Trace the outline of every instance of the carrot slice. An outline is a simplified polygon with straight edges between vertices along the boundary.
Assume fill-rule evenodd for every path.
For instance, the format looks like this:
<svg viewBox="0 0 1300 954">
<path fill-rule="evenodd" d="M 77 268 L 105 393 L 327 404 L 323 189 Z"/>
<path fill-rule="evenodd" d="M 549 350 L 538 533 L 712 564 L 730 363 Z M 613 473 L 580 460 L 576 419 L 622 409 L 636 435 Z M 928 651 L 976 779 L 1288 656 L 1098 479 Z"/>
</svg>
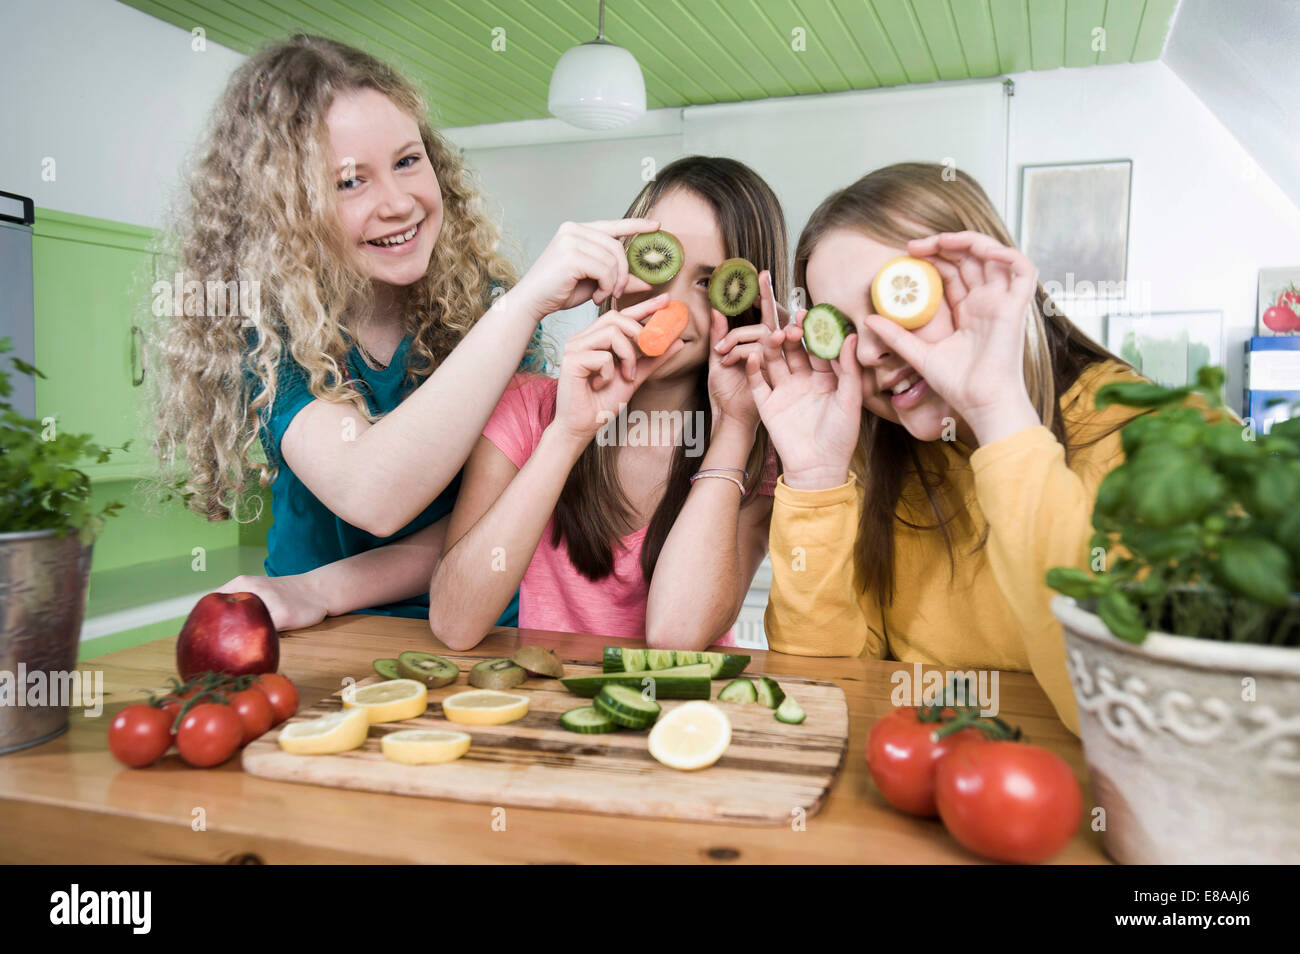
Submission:
<svg viewBox="0 0 1300 954">
<path fill-rule="evenodd" d="M 689 311 L 685 303 L 673 299 L 665 308 L 659 310 L 646 322 L 638 336 L 638 346 L 645 355 L 654 357 L 663 354 L 675 339 L 680 336 L 689 323 Z"/>
</svg>

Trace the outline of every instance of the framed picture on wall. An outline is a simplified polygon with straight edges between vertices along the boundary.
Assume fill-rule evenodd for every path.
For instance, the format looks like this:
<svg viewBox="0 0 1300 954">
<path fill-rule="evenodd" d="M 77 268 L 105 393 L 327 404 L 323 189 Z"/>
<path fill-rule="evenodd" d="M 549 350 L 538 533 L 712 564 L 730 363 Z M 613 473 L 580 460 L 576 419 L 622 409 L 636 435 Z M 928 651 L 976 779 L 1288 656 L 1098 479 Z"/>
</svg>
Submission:
<svg viewBox="0 0 1300 954">
<path fill-rule="evenodd" d="M 1300 266 L 1283 268 L 1265 268 L 1259 270 L 1257 305 L 1257 325 L 1255 334 L 1261 336 L 1283 335 L 1300 332 Z"/>
<path fill-rule="evenodd" d="M 1122 298 L 1126 276 L 1132 160 L 1118 160 L 1064 164 L 1025 165 L 1021 167 L 1018 245 L 1037 266 L 1042 284 L 1056 283 L 1065 297 Z"/>
<path fill-rule="evenodd" d="M 1218 311 L 1108 315 L 1106 322 L 1106 348 L 1131 364 L 1144 376 L 1164 386 L 1177 387 L 1193 383 L 1200 367 L 1223 364 L 1223 313 Z"/>
</svg>

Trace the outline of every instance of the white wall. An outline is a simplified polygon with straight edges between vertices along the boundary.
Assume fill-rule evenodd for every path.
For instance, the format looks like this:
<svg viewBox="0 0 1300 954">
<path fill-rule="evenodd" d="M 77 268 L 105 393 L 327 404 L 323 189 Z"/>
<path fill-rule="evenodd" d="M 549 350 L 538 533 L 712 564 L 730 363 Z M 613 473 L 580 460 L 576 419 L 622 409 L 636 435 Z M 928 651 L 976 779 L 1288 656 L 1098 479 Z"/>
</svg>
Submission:
<svg viewBox="0 0 1300 954">
<path fill-rule="evenodd" d="M 1300 263 L 1300 210 L 1255 163 L 1252 157 L 1167 65 L 1157 62 L 1016 74 L 1012 111 L 1008 193 L 1011 197 L 1013 235 L 1018 214 L 1018 169 L 1021 164 L 1132 158 L 1128 280 L 1149 289 L 1151 312 L 1219 310 L 1224 313 L 1228 401 L 1241 407 L 1243 347 L 1255 328 L 1258 269 Z M 1088 309 L 1066 303 L 1067 313 L 1084 317 Z M 1093 333 L 1096 324 L 1080 320 Z"/>
<path fill-rule="evenodd" d="M 1300 56 L 1300 3 L 1290 0 L 1184 0 L 1179 4 L 1162 59 L 1216 114 L 1295 203 L 1300 203 Z"/>
<path fill-rule="evenodd" d="M 1147 285 L 1153 311 L 1221 310 L 1225 313 L 1230 400 L 1240 397 L 1242 344 L 1254 329 L 1257 270 L 1300 263 L 1300 211 L 1189 87 L 1162 61 L 1016 74 L 1010 109 L 1005 196 L 1014 233 L 1020 164 L 1120 158 L 1133 159 L 1129 279 Z M 188 33 L 121 4 L 104 0 L 0 0 L 10 42 L 0 63 L 0 189 L 31 195 L 39 206 L 155 227 L 180 180 L 181 163 L 198 141 L 209 111 L 242 56 L 214 43 L 195 53 Z M 687 109 L 708 121 L 706 137 L 677 110 L 658 110 L 637 126 L 633 139 L 607 135 L 591 142 L 554 120 L 452 131 L 479 170 L 490 200 L 502 205 L 506 228 L 520 240 L 524 262 L 531 261 L 560 221 L 617 214 L 640 187 L 644 157 L 653 157 L 659 166 L 698 147 L 711 150 L 730 133 L 751 130 L 773 114 L 771 102 Z M 917 158 L 915 141 L 893 131 L 879 134 L 859 158 L 863 171 L 894 158 Z M 786 167 L 791 156 L 821 147 L 813 136 L 770 120 L 772 161 Z M 1000 188 L 966 150 L 953 149 L 958 165 L 971 170 L 995 196 Z M 548 323 L 559 339 L 590 317 L 589 309 Z M 946 83 L 907 91 L 882 91 L 879 98 L 941 95 Z M 848 183 L 814 171 L 808 179 L 823 194 Z M 809 202 L 802 196 L 791 202 L 791 227 L 797 230 Z M 1099 327 L 1081 303 L 1071 309 L 1094 334 Z M 54 182 L 42 179 L 42 161 L 49 156 L 57 162 Z"/>
<path fill-rule="evenodd" d="M 120 3 L 103 0 L 0 0 L 0 18 L 6 34 L 0 66 L 0 190 L 29 195 L 39 207 L 153 227 L 161 226 L 166 205 L 179 185 L 182 161 L 198 141 L 203 124 L 232 71 L 244 57 L 210 41 L 203 52 L 193 51 L 189 33 Z M 54 181 L 46 180 L 47 159 L 53 159 Z"/>
<path fill-rule="evenodd" d="M 1228 400 L 1241 405 L 1243 343 L 1254 331 L 1258 268 L 1300 264 L 1300 211 L 1208 108 L 1163 62 L 1014 74 L 1004 172 L 989 171 L 987 141 L 949 150 L 959 166 L 972 172 L 998 204 L 1004 194 L 1011 234 L 1017 234 L 1020 165 L 1122 158 L 1133 160 L 1128 278 L 1138 301 L 1154 312 L 1216 310 L 1224 312 Z M 448 133 L 467 147 L 467 157 L 482 170 L 486 190 L 503 206 L 506 230 L 525 237 L 526 252 L 541 251 L 536 235 L 550 232 L 563 218 L 616 214 L 639 185 L 638 156 L 669 157 L 695 151 L 696 146 L 754 162 L 745 138 L 766 119 L 772 129 L 769 165 L 788 173 L 790 158 L 817 148 L 817 140 L 770 118 L 776 101 L 685 109 L 713 117 L 703 144 L 685 119 L 680 132 L 646 140 L 572 142 L 534 147 L 489 148 L 493 142 L 557 135 L 558 121 L 500 125 L 489 138 L 482 127 Z M 906 128 L 880 137 L 859 155 L 861 169 L 832 176 L 825 161 L 811 169 L 806 181 L 823 196 L 882 163 L 918 157 L 916 142 Z M 1066 310 L 1091 335 L 1101 338 L 1101 316 L 1117 302 L 1065 300 Z M 551 333 L 560 339 L 595 313 L 586 307 L 547 323 Z M 793 242 L 809 208 L 803 189 L 795 201 L 776 187 L 788 209 Z M 952 87 L 939 85 L 878 94 L 883 99 L 923 95 L 938 103 Z M 742 145 L 732 150 L 717 148 L 734 131 Z"/>
</svg>

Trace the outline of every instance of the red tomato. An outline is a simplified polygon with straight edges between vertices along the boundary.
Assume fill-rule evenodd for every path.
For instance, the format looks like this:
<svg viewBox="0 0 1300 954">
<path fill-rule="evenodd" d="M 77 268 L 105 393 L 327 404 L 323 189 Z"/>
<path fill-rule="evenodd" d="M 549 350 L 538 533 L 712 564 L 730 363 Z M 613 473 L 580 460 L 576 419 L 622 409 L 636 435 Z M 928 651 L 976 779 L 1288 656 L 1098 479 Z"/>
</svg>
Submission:
<svg viewBox="0 0 1300 954">
<path fill-rule="evenodd" d="M 253 687 L 263 692 L 270 703 L 273 713 L 273 725 L 278 725 L 286 720 L 296 712 L 299 702 L 297 690 L 287 678 L 277 673 L 267 673 L 260 676 Z"/>
<path fill-rule="evenodd" d="M 939 815 L 957 842 L 976 854 L 1005 862 L 1032 863 L 1052 857 L 1071 839 L 1080 822 L 1083 801 L 1079 784 L 1065 760 L 1046 749 L 1018 742 L 1000 741 L 960 747 L 938 762 L 935 775 L 935 794 Z"/>
<path fill-rule="evenodd" d="M 201 703 L 186 714 L 177 733 L 177 745 L 182 758 L 190 765 L 196 767 L 211 767 L 222 763 L 229 759 L 239 747 L 243 734 L 243 726 L 240 718 L 230 706 L 214 703 Z"/>
<path fill-rule="evenodd" d="M 865 757 L 873 779 L 887 801 L 896 809 L 922 817 L 935 817 L 938 813 L 934 797 L 935 766 L 940 758 L 961 745 L 985 740 L 981 732 L 973 728 L 963 729 L 936 742 L 931 740 L 931 734 L 944 725 L 937 722 L 920 722 L 917 708 L 898 708 L 877 721 L 870 731 L 865 750 Z"/>
<path fill-rule="evenodd" d="M 119 762 L 135 768 L 151 765 L 165 754 L 171 743 L 169 716 L 162 709 L 145 704 L 134 704 L 126 707 L 113 719 L 108 732 L 108 743 L 110 751 Z"/>
<path fill-rule="evenodd" d="M 1280 303 L 1264 311 L 1263 322 L 1272 331 L 1281 333 L 1293 330 L 1300 330 L 1300 317 L 1287 305 Z"/>
<path fill-rule="evenodd" d="M 168 727 L 171 744 L 175 744 L 176 738 L 176 732 L 174 728 L 176 720 L 182 706 L 182 702 L 170 702 L 162 707 L 168 718 Z"/>
<path fill-rule="evenodd" d="M 266 732 L 272 726 L 273 712 L 271 704 L 265 693 L 253 688 L 234 693 L 230 698 L 229 707 L 233 709 L 240 719 L 243 731 L 241 745 L 246 745 Z"/>
</svg>

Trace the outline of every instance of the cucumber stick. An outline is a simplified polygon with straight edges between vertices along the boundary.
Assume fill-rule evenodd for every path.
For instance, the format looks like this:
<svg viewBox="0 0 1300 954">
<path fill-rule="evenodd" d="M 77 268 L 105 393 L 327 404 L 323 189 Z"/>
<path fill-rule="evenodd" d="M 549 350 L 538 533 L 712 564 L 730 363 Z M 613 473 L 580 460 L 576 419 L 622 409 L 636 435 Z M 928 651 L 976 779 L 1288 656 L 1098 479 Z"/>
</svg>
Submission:
<svg viewBox="0 0 1300 954">
<path fill-rule="evenodd" d="M 642 687 L 642 679 L 652 679 L 655 686 L 654 694 L 657 698 L 708 699 L 711 694 L 710 667 L 706 663 L 656 671 L 605 673 L 597 675 L 568 677 L 560 680 L 571 693 L 593 699 L 605 684 L 624 685 L 639 691 Z"/>
<path fill-rule="evenodd" d="M 658 670 L 702 663 L 710 664 L 712 678 L 731 678 L 739 675 L 747 667 L 751 657 L 747 655 L 710 652 L 634 649 L 607 645 L 603 650 L 602 669 L 607 673 Z"/>
</svg>

